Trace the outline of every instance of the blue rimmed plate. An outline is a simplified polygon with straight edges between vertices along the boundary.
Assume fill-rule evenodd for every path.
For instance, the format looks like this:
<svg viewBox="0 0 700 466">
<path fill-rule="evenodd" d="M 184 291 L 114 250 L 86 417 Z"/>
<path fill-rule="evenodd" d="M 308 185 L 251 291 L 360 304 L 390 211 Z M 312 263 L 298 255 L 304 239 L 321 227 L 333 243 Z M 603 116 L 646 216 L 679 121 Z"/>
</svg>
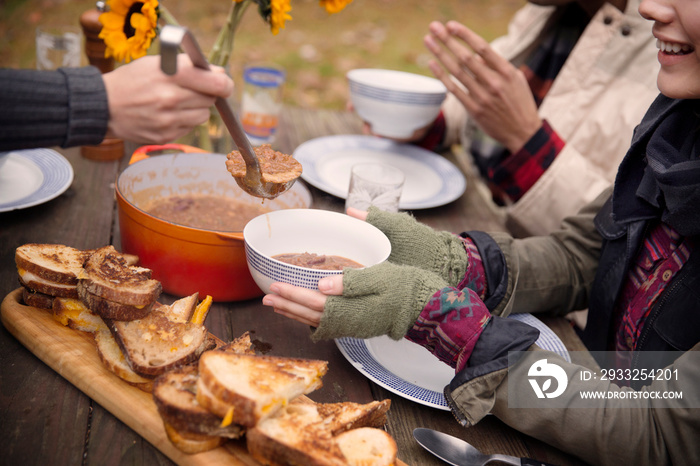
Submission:
<svg viewBox="0 0 700 466">
<path fill-rule="evenodd" d="M 347 197 L 351 168 L 355 163 L 380 162 L 395 166 L 405 173 L 405 182 L 399 205 L 401 209 L 408 210 L 432 208 L 446 204 L 455 200 L 463 194 L 466 188 L 466 180 L 460 169 L 440 155 L 410 144 L 400 144 L 387 139 L 361 135 L 338 135 L 318 138 L 303 143 L 295 150 L 293 155 L 303 166 L 302 179 L 317 188 L 343 199 Z"/>
<path fill-rule="evenodd" d="M 389 391 L 412 401 L 442 410 L 449 410 L 443 394 L 444 387 L 449 384 L 454 376 L 454 370 L 434 357 L 428 350 L 405 339 L 395 341 L 388 337 L 384 336 L 368 339 L 342 338 L 334 340 L 340 351 L 353 366 L 368 378 Z M 564 344 L 549 327 L 530 314 L 514 314 L 509 317 L 533 326 L 541 332 L 536 344 L 542 348 L 555 352 L 570 362 L 570 357 Z"/>
<path fill-rule="evenodd" d="M 67 159 L 54 150 L 43 148 L 13 151 L 7 153 L 7 158 L 0 172 L 0 212 L 3 212 L 31 207 L 48 201 L 60 195 L 71 185 L 74 175 L 73 168 Z"/>
</svg>

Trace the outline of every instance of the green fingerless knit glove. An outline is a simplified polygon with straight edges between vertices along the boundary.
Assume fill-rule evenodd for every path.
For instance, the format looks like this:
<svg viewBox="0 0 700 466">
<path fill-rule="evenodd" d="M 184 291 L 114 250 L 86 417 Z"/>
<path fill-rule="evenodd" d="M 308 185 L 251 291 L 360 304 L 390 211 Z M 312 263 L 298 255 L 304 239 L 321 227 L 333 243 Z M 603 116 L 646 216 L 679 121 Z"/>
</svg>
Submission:
<svg viewBox="0 0 700 466">
<path fill-rule="evenodd" d="M 466 273 L 468 262 L 467 254 L 460 238 L 456 235 L 446 231 L 439 232 L 428 226 L 420 223 L 408 213 L 388 213 L 380 210 L 375 207 L 370 207 L 366 221 L 384 232 L 390 241 L 392 249 L 389 261 L 394 263 L 415 266 L 437 274 L 445 280 L 452 286 L 457 286 Z"/>
<path fill-rule="evenodd" d="M 383 335 L 387 335 L 396 340 L 401 339 L 413 325 L 430 298 L 438 291 L 449 285 L 441 278 L 430 272 L 418 268 L 385 262 L 378 265 L 363 269 L 345 269 L 343 277 L 343 296 L 331 296 L 327 299 L 319 326 L 310 337 L 315 341 L 344 337 L 367 338 Z"/>
</svg>

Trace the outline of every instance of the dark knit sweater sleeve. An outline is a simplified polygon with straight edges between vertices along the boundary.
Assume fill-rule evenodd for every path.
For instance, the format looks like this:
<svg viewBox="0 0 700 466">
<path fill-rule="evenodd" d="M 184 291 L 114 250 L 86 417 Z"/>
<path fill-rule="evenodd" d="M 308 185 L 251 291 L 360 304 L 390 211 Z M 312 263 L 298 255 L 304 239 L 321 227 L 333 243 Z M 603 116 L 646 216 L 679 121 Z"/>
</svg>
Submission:
<svg viewBox="0 0 700 466">
<path fill-rule="evenodd" d="M 106 134 L 109 115 L 107 96 L 101 74 L 97 68 L 89 66 L 80 68 L 61 68 L 55 71 L 44 71 L 25 69 L 0 69 L 0 150 L 57 146 L 66 147 L 100 144 Z"/>
</svg>

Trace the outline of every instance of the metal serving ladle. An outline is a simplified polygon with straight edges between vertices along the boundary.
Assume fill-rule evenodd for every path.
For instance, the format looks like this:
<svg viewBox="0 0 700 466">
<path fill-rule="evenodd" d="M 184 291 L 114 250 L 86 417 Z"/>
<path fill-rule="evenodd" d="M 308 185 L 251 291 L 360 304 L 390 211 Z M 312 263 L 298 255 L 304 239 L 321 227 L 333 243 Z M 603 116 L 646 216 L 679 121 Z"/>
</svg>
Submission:
<svg viewBox="0 0 700 466">
<path fill-rule="evenodd" d="M 215 105 L 232 137 L 246 165 L 246 174 L 244 178 L 234 177 L 240 188 L 252 196 L 271 199 L 277 197 L 291 187 L 296 179 L 283 183 L 273 183 L 263 181 L 259 161 L 230 104 L 225 98 L 217 97 Z M 160 35 L 161 51 L 161 70 L 168 75 L 174 75 L 177 70 L 177 57 L 180 47 L 188 54 L 195 67 L 208 70 L 210 66 L 194 37 L 188 29 L 179 26 L 167 25 L 162 28 Z"/>
</svg>

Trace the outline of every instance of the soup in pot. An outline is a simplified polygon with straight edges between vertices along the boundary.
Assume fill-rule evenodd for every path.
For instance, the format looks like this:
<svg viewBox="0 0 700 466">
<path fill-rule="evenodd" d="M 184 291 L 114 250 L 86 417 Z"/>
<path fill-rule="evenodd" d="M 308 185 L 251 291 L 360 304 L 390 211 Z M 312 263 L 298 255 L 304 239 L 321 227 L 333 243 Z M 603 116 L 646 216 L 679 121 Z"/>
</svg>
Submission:
<svg viewBox="0 0 700 466">
<path fill-rule="evenodd" d="M 195 193 L 175 195 L 154 199 L 143 210 L 156 217 L 175 223 L 186 226 L 203 229 L 221 231 L 242 231 L 248 221 L 260 215 L 272 211 L 259 203 L 250 203 L 230 198 L 225 196 Z"/>
</svg>

